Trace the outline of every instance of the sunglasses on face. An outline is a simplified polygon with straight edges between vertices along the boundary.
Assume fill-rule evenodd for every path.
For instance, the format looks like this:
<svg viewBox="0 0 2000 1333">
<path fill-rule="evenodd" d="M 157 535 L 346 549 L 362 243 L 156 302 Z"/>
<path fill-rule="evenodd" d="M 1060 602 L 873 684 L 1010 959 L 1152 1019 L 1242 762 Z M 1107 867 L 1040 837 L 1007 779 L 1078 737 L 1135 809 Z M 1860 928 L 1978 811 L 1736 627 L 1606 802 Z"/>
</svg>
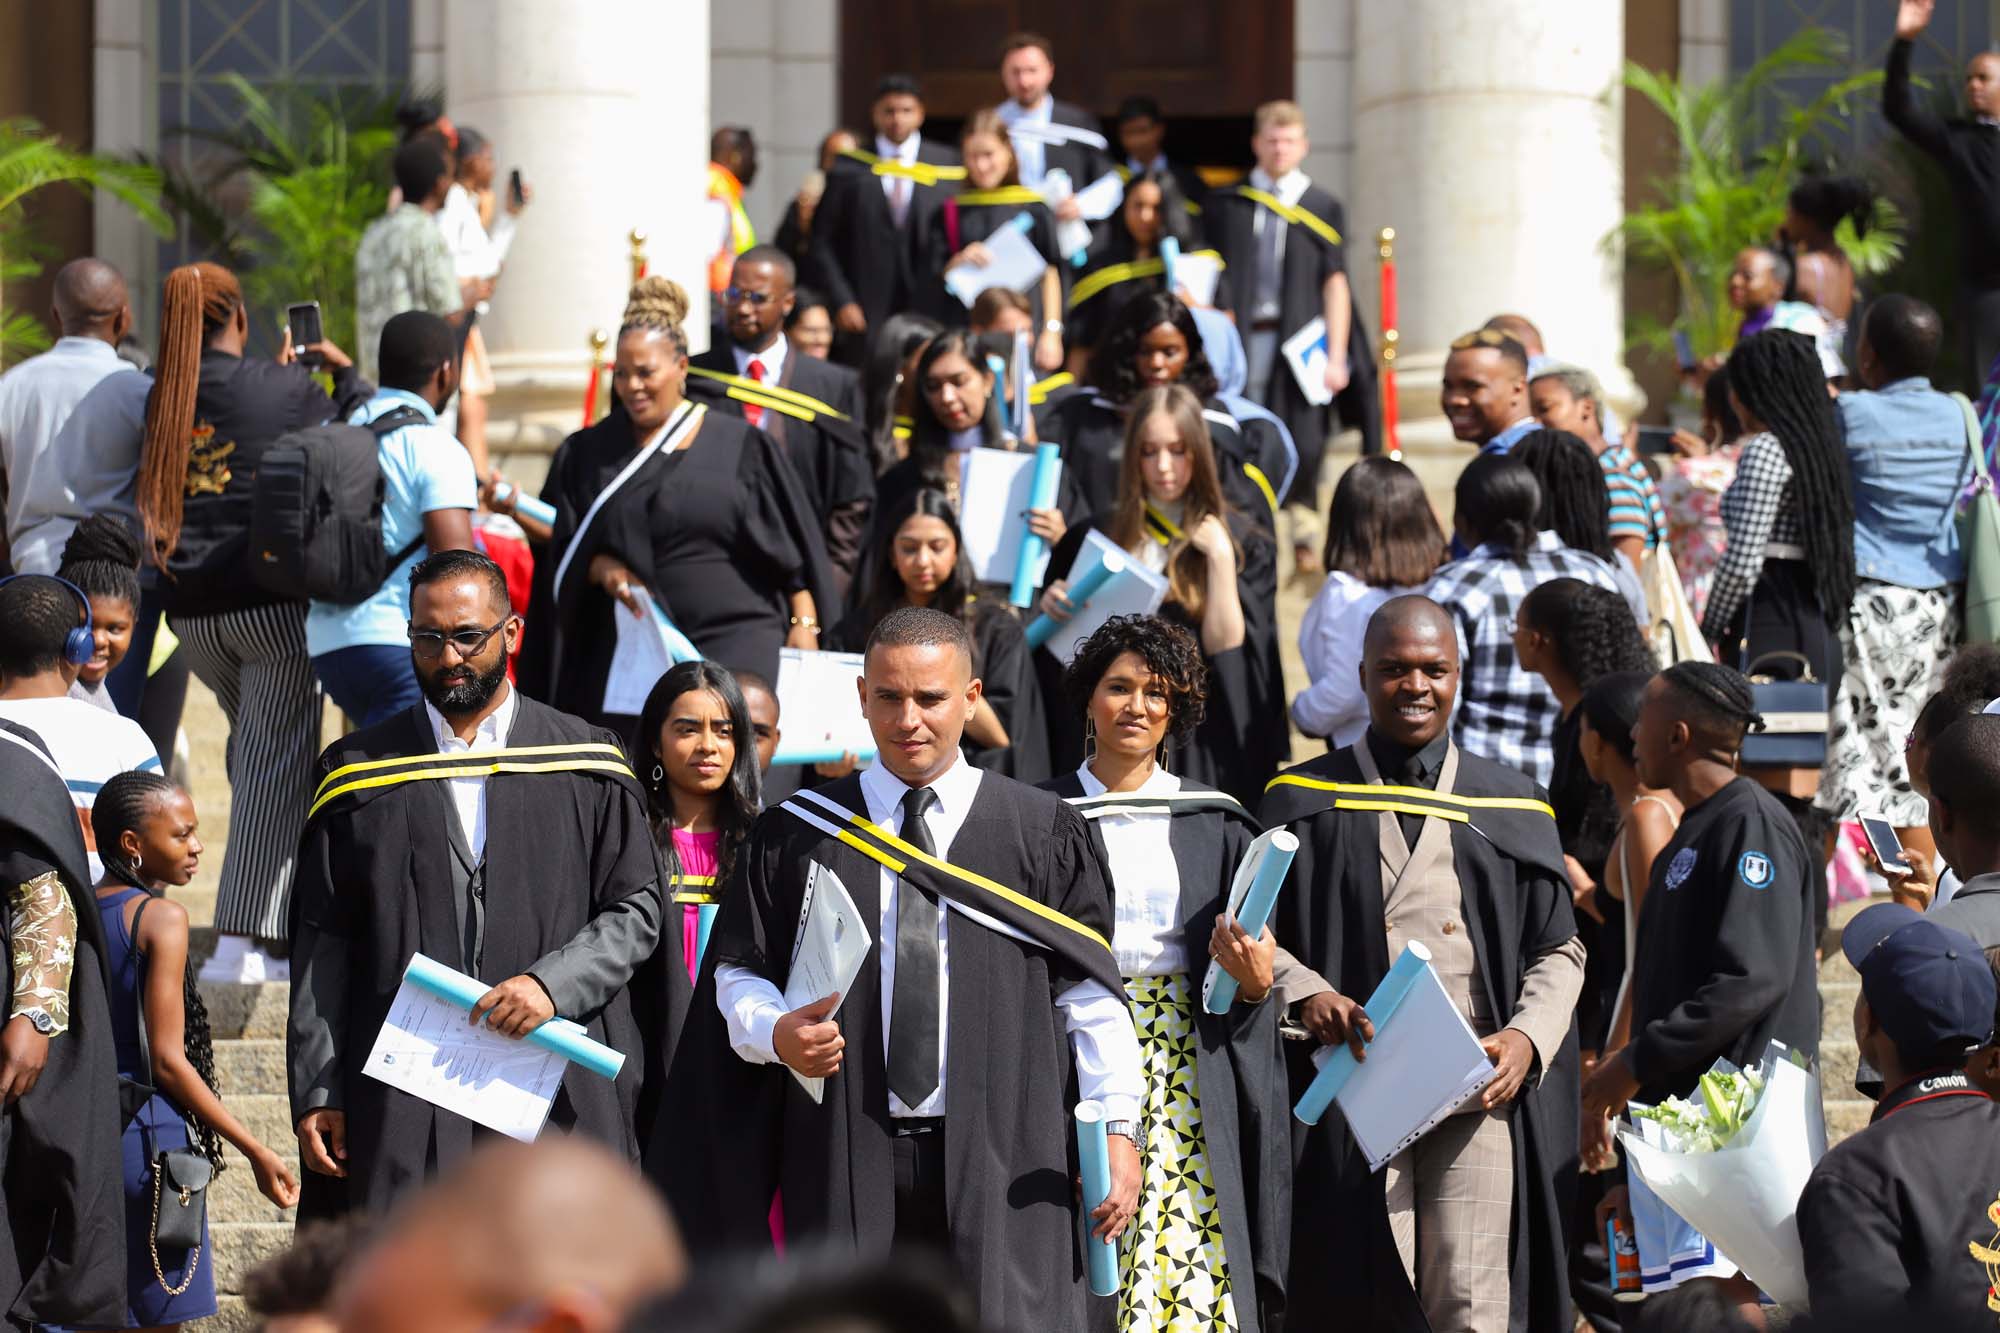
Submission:
<svg viewBox="0 0 2000 1333">
<path fill-rule="evenodd" d="M 468 659 L 479 654 L 494 634 L 501 630 L 513 618 L 511 614 L 483 630 L 467 629 L 448 633 L 431 630 L 408 629 L 408 639 L 415 654 L 425 658 L 434 658 L 441 655 L 447 642 L 456 648 L 461 658 Z"/>
</svg>

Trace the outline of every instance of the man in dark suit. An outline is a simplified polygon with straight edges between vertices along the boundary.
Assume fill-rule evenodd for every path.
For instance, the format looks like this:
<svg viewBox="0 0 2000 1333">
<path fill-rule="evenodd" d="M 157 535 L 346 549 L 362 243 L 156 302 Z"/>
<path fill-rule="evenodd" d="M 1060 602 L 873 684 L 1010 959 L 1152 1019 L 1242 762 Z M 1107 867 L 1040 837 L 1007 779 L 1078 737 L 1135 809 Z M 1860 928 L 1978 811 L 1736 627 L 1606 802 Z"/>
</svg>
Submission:
<svg viewBox="0 0 2000 1333">
<path fill-rule="evenodd" d="M 1114 123 L 1121 160 L 1117 169 L 1127 182 L 1150 169 L 1174 182 L 1190 212 L 1197 212 L 1207 191 L 1206 185 L 1193 165 L 1170 159 L 1164 149 L 1167 129 L 1158 101 L 1149 96 L 1133 96 L 1125 99 L 1117 109 Z"/>
<path fill-rule="evenodd" d="M 1022 185 L 1039 190 L 1048 173 L 1061 168 L 1078 191 L 1112 169 L 1109 146 L 1097 117 L 1079 106 L 1054 99 L 1049 90 L 1054 77 L 1053 47 L 1046 37 L 1025 32 L 1012 35 L 1003 48 L 1000 73 L 1008 98 L 995 111 L 1008 126 Z M 1071 221 L 1081 216 L 1076 203 L 1066 199 L 1053 207 L 1057 221 Z"/>
<path fill-rule="evenodd" d="M 816 221 L 808 274 L 833 307 L 836 327 L 835 358 L 849 365 L 860 365 L 873 331 L 891 314 L 914 305 L 913 251 L 929 217 L 965 177 L 955 149 L 922 137 L 925 112 L 917 82 L 908 75 L 890 74 L 879 83 L 870 115 L 875 134 L 871 152 L 858 149 L 835 157 Z"/>
<path fill-rule="evenodd" d="M 798 353 L 783 335 L 784 324 L 795 303 L 796 273 L 791 259 L 775 245 L 759 245 L 738 255 L 721 305 L 728 339 L 691 360 L 686 391 L 716 409 L 740 416 L 783 446 L 820 521 L 840 590 L 844 593 L 857 561 L 874 499 L 874 477 L 860 428 L 861 400 L 858 377 L 850 369 Z"/>
</svg>

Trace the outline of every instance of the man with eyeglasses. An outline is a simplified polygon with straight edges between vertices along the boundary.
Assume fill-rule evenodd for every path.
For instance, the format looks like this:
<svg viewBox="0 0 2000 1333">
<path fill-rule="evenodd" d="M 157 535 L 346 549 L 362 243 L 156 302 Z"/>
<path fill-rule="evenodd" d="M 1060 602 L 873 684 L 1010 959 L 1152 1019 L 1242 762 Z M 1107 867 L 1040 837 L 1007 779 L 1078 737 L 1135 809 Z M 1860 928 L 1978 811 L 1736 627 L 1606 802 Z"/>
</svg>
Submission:
<svg viewBox="0 0 2000 1333">
<path fill-rule="evenodd" d="M 782 330 L 795 304 L 796 269 L 791 257 L 775 245 L 758 245 L 738 255 L 720 305 L 729 341 L 690 359 L 686 391 L 713 409 L 740 416 L 784 448 L 820 521 L 839 590 L 845 593 L 858 562 L 875 496 L 874 472 L 861 427 L 861 399 L 858 375 L 844 366 L 796 353 Z"/>
<path fill-rule="evenodd" d="M 629 1053 L 642 1048 L 628 983 L 659 940 L 663 881 L 639 783 L 612 734 L 518 694 L 507 679 L 507 659 L 522 633 L 499 565 L 476 551 L 445 551 L 412 569 L 408 640 L 422 701 L 327 748 L 300 853 L 292 941 L 293 978 L 287 1048 L 293 1117 L 307 1174 L 300 1219 L 358 1209 L 376 1213 L 466 1155 L 484 1131 L 462 1117 L 363 1075 L 362 1069 L 411 956 L 420 952 L 488 985 L 470 1019 L 517 1039 L 556 1016 L 574 1020 L 598 1041 Z M 615 1081 L 572 1069 L 549 1114 L 553 1129 L 598 1140 L 628 1159 L 637 1159 L 634 1116 L 641 1062 L 633 1059 Z M 669 995 L 684 1010 L 690 995 Z"/>
</svg>

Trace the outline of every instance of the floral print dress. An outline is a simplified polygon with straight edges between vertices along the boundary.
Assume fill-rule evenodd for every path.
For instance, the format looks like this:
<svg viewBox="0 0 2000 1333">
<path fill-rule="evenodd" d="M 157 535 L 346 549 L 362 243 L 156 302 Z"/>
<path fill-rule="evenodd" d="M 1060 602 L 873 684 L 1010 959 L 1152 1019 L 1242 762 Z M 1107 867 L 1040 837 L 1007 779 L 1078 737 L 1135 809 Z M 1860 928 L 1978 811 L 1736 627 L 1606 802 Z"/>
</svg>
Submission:
<svg viewBox="0 0 2000 1333">
<path fill-rule="evenodd" d="M 1704 457 L 1676 459 L 1663 473 L 1657 489 L 1666 512 L 1669 546 L 1696 620 L 1703 616 L 1714 573 L 1727 543 L 1721 513 L 1721 497 L 1734 478 L 1741 444 L 1736 442 Z"/>
</svg>

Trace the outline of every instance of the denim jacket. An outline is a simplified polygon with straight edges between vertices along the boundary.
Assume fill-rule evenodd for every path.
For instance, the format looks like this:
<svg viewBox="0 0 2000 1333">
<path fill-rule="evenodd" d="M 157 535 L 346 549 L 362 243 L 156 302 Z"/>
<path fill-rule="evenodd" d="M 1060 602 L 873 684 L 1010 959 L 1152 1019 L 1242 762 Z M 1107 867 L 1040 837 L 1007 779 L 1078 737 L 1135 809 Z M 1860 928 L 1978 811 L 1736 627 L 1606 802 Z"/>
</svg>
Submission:
<svg viewBox="0 0 2000 1333">
<path fill-rule="evenodd" d="M 1910 377 L 1876 390 L 1844 393 L 1836 400 L 1850 467 L 1856 522 L 1854 554 L 1859 577 L 1913 589 L 1932 589 L 1963 581 L 1966 573 L 1957 535 L 1955 501 L 1971 475 L 1965 420 L 1959 405 L 1947 394 L 1934 390 L 1926 377 Z"/>
</svg>

